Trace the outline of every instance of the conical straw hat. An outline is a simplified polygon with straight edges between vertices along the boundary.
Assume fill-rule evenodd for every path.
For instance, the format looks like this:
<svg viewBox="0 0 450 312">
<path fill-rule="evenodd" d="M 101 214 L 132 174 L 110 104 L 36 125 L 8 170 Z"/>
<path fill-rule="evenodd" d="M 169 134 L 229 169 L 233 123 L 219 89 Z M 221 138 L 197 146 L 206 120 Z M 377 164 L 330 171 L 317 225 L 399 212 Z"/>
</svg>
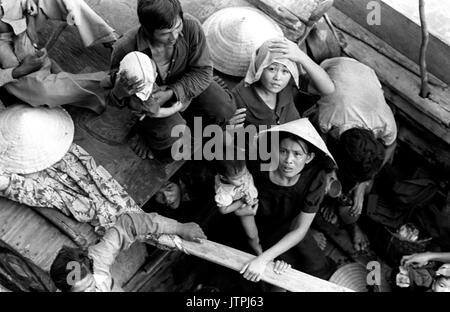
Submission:
<svg viewBox="0 0 450 312">
<path fill-rule="evenodd" d="M 32 107 L 24 105 L 14 105 L 0 111 L 0 171 L 11 173 L 27 174 L 43 170 L 51 166 L 60 160 L 68 150 L 73 141 L 74 133 L 74 125 L 70 116 L 64 109 L 59 108 Z"/>
<path fill-rule="evenodd" d="M 367 278 L 368 272 L 366 268 L 362 264 L 358 263 L 350 263 L 343 266 L 336 271 L 331 277 L 328 281 L 338 285 L 344 287 L 351 289 L 357 292 L 368 292 L 367 283 Z"/>
<path fill-rule="evenodd" d="M 286 132 L 291 133 L 299 137 L 313 145 L 322 151 L 328 156 L 336 163 L 332 155 L 329 151 L 325 143 L 319 134 L 311 123 L 308 118 L 302 118 L 280 125 L 274 126 L 267 130 L 261 131 L 258 136 L 266 135 L 270 132 Z"/>
<path fill-rule="evenodd" d="M 257 9 L 249 7 L 230 7 L 218 11 L 213 14 L 204 22 L 203 26 L 215 68 L 219 71 L 229 75 L 241 77 L 245 76 L 251 60 L 252 53 L 266 41 L 270 39 L 283 37 L 283 33 L 281 29 L 273 20 Z"/>
</svg>

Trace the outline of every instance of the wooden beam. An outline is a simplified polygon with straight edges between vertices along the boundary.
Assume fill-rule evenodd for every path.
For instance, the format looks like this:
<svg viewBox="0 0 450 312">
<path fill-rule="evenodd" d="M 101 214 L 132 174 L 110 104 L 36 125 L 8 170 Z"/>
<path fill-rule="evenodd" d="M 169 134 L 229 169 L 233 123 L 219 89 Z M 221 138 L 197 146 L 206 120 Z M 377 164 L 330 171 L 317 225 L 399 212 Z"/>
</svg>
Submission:
<svg viewBox="0 0 450 312">
<path fill-rule="evenodd" d="M 183 8 L 183 11 L 192 15 L 198 19 L 202 23 L 210 16 L 217 11 L 225 8 L 234 7 L 255 7 L 245 0 L 179 0 Z"/>
<path fill-rule="evenodd" d="M 295 15 L 286 7 L 280 1 L 274 0 L 249 0 L 247 1 L 271 17 L 280 24 L 281 24 L 299 33 L 299 35 L 303 34 L 305 28 L 304 24 L 309 20 L 302 21 Z M 301 6 L 305 3 L 301 2 L 297 4 Z"/>
<path fill-rule="evenodd" d="M 333 7 L 329 10 L 327 14 L 332 21 L 332 24 L 339 29 L 347 33 L 356 38 L 365 42 L 374 49 L 381 54 L 388 57 L 399 65 L 417 75 L 418 77 L 421 74 L 419 65 L 395 49 L 384 41 L 377 37 L 371 32 L 358 24 L 342 12 Z M 448 88 L 447 84 L 432 74 L 430 72 L 429 78 L 430 78 L 429 82 L 433 85 L 443 88 Z M 345 41 L 340 43 L 345 47 Z"/>
<path fill-rule="evenodd" d="M 156 243 L 165 246 L 172 248 L 178 248 L 186 253 L 220 265 L 239 272 L 244 266 L 248 262 L 255 257 L 255 256 L 233 248 L 217 243 L 205 239 L 202 244 L 183 240 L 176 236 L 161 235 Z M 270 262 L 262 276 L 262 280 L 273 285 L 277 286 L 292 292 L 351 292 L 352 290 L 318 278 L 293 269 L 292 268 L 281 274 L 277 274 L 273 272 L 274 262 Z"/>
<path fill-rule="evenodd" d="M 367 21 L 367 17 L 370 11 L 367 9 L 368 5 L 372 0 L 335 0 L 334 6 L 362 26 L 403 54 L 419 65 L 420 43 L 421 31 L 420 26 L 382 1 L 378 0 L 381 10 L 380 14 L 381 20 L 380 25 L 369 25 Z M 429 50 L 427 57 L 428 68 L 430 72 L 445 82 L 450 84 L 450 71 L 447 69 L 450 68 L 450 46 L 435 36 L 430 35 Z"/>
</svg>

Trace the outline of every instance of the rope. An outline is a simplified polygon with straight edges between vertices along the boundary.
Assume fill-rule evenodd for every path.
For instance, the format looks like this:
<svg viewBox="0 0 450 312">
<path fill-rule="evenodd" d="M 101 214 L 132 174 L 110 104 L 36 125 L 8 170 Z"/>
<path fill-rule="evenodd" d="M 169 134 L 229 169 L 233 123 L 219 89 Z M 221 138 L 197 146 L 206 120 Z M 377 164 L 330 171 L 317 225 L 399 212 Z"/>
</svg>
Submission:
<svg viewBox="0 0 450 312">
<path fill-rule="evenodd" d="M 420 49 L 420 58 L 421 80 L 421 85 L 420 96 L 427 99 L 430 95 L 430 89 L 428 83 L 429 78 L 428 76 L 426 59 L 429 40 L 429 36 L 427 23 L 425 11 L 425 0 L 419 0 L 419 11 L 421 24 L 422 34 L 422 41 Z"/>
<path fill-rule="evenodd" d="M 165 250 L 178 250 L 188 255 L 190 255 L 190 254 L 184 246 L 182 239 L 178 236 L 176 235 L 172 235 L 164 234 L 156 238 L 154 235 L 147 235 L 146 239 L 148 243 L 149 243 L 155 246 L 160 249 Z"/>
<path fill-rule="evenodd" d="M 175 235 L 171 235 L 169 236 L 172 241 L 177 249 L 188 255 L 190 255 L 190 254 L 185 248 L 183 244 L 183 242 L 179 236 Z"/>
</svg>

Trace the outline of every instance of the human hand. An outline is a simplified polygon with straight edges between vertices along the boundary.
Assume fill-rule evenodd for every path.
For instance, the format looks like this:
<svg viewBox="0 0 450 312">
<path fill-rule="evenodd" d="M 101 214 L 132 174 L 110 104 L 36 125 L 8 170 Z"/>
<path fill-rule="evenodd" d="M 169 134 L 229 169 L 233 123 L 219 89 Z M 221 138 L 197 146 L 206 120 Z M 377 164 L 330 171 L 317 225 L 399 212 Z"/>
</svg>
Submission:
<svg viewBox="0 0 450 312">
<path fill-rule="evenodd" d="M 197 223 L 189 222 L 191 223 L 183 223 L 178 226 L 177 233 L 180 237 L 186 240 L 195 242 L 202 243 L 202 240 L 207 238 L 203 231 Z"/>
<path fill-rule="evenodd" d="M 403 256 L 400 262 L 402 266 L 406 267 L 410 266 L 417 267 L 421 267 L 427 265 L 430 260 L 431 255 L 427 252 L 423 252 L 425 253 L 419 253 L 406 256 Z"/>
<path fill-rule="evenodd" d="M 144 89 L 144 85 L 143 81 L 139 79 L 135 76 L 129 76 L 128 72 L 124 70 L 118 73 L 114 87 L 112 91 L 115 96 L 120 100 L 126 97 L 130 97 L 136 94 Z"/>
<path fill-rule="evenodd" d="M 436 275 L 444 276 L 446 277 L 450 277 L 450 264 L 446 263 L 448 264 L 444 264 L 436 271 Z"/>
<path fill-rule="evenodd" d="M 243 275 L 243 277 L 246 279 L 253 282 L 259 282 L 261 279 L 267 265 L 268 261 L 267 261 L 260 256 L 258 256 L 246 264 L 244 266 L 239 273 Z"/>
<path fill-rule="evenodd" d="M 174 94 L 173 90 L 169 88 L 160 88 L 162 89 L 155 91 L 157 92 L 152 93 L 151 98 L 153 103 L 158 106 L 161 107 L 170 100 L 171 100 Z"/>
<path fill-rule="evenodd" d="M 256 215 L 259 204 L 258 203 L 258 199 L 254 199 L 256 200 L 251 204 L 244 204 L 239 208 L 235 210 L 235 214 L 238 216 L 254 216 Z"/>
<path fill-rule="evenodd" d="M 154 111 L 155 111 L 155 108 L 149 108 L 147 114 L 149 117 L 156 118 L 165 118 L 170 116 L 173 115 L 178 112 L 183 108 L 183 104 L 179 101 L 176 101 L 172 106 L 168 107 L 163 107 L 155 106 L 159 108 L 153 113 L 150 112 L 150 109 Z M 144 110 L 146 110 L 145 105 L 144 106 Z"/>
<path fill-rule="evenodd" d="M 34 0 L 27 0 L 26 5 L 26 11 L 28 15 L 32 16 L 36 16 L 38 13 L 38 7 Z"/>
<path fill-rule="evenodd" d="M 408 272 L 403 266 L 399 267 L 400 271 L 399 272 L 396 276 L 396 284 L 398 287 L 405 288 L 409 287 L 411 282 L 409 277 Z"/>
<path fill-rule="evenodd" d="M 276 274 L 280 274 L 287 271 L 290 267 L 291 269 L 291 265 L 281 260 L 277 260 L 274 265 L 274 269 L 273 269 Z"/>
<path fill-rule="evenodd" d="M 45 50 L 41 50 L 43 51 L 39 51 L 34 55 L 30 55 L 26 56 L 20 65 L 13 70 L 13 78 L 19 78 L 40 70 L 44 64 L 45 61 L 48 56 Z"/>
<path fill-rule="evenodd" d="M 276 53 L 280 54 L 284 57 L 296 63 L 304 64 L 302 63 L 309 58 L 298 46 L 298 45 L 291 41 L 287 39 L 275 39 L 270 41 L 269 50 L 272 53 Z"/>
<path fill-rule="evenodd" d="M 230 119 L 228 122 L 228 125 L 232 125 L 235 128 L 243 127 L 246 117 L 246 108 L 238 108 L 234 114 Z"/>
<path fill-rule="evenodd" d="M 145 113 L 144 110 L 144 102 L 140 100 L 137 96 L 132 96 L 129 101 L 128 104 L 128 106 L 133 114 L 136 116 L 140 117 Z"/>
</svg>

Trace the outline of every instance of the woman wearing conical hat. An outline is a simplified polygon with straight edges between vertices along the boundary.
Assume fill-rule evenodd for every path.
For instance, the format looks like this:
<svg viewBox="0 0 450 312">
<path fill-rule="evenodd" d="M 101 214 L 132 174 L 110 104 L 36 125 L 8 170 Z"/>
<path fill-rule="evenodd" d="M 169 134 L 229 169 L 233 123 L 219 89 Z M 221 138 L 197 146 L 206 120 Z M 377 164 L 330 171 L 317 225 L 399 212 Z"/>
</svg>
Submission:
<svg viewBox="0 0 450 312">
<path fill-rule="evenodd" d="M 0 195 L 14 201 L 31 206 L 54 208 L 69 216 L 74 217 L 77 221 L 90 223 L 100 233 L 114 224 L 118 216 L 127 212 L 135 212 L 142 213 L 141 209 L 114 178 L 102 166 L 97 166 L 92 156 L 81 147 L 73 142 L 74 130 L 73 122 L 70 116 L 65 110 L 58 108 L 34 108 L 24 105 L 13 105 L 0 111 Z"/>
<path fill-rule="evenodd" d="M 320 95 L 330 94 L 334 92 L 334 84 L 324 70 L 303 52 L 299 48 L 294 42 L 282 38 L 267 41 L 255 52 L 244 80 L 235 87 L 233 91 L 238 109 L 234 117 L 230 120 L 230 124 L 272 125 L 281 124 L 301 118 L 294 102 L 294 97 L 298 90 L 308 91 L 307 81 L 310 81 L 310 90 Z"/>
<path fill-rule="evenodd" d="M 255 282 L 259 281 L 268 263 L 273 260 L 278 259 L 274 268 L 275 272 L 283 272 L 289 267 L 288 263 L 296 269 L 323 279 L 328 279 L 333 272 L 333 266 L 330 260 L 325 256 L 312 237 L 309 229 L 322 201 L 326 191 L 326 174 L 334 166 L 333 159 L 321 137 L 307 119 L 303 118 L 270 129 L 261 133 L 259 137 L 270 134 L 279 134 L 272 137 L 271 142 L 279 138 L 279 149 L 272 152 L 277 164 L 273 170 L 269 171 L 253 170 L 254 181 L 259 194 L 259 205 L 256 220 L 263 252 L 244 266 L 241 272 L 246 279 Z"/>
</svg>

